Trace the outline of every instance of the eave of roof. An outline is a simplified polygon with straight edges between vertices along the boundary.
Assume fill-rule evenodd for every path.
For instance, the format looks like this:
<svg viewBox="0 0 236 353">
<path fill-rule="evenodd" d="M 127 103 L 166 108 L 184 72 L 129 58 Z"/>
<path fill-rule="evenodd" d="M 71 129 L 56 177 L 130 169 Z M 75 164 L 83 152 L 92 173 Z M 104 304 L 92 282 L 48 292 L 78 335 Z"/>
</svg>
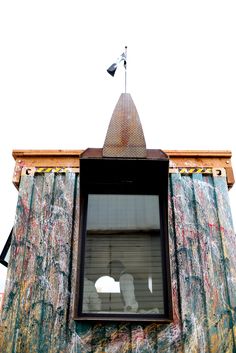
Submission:
<svg viewBox="0 0 236 353">
<path fill-rule="evenodd" d="M 25 167 L 32 168 L 40 167 L 55 168 L 79 168 L 80 162 L 80 156 L 83 150 L 62 150 L 13 150 L 13 156 L 16 162 L 14 171 L 13 180 L 14 185 L 18 188 L 22 171 Z M 170 168 L 223 168 L 225 169 L 228 186 L 230 189 L 235 182 L 231 160 L 232 155 L 231 151 L 225 150 L 170 150 L 163 150 L 170 157 Z M 148 150 L 150 154 L 153 150 Z"/>
</svg>

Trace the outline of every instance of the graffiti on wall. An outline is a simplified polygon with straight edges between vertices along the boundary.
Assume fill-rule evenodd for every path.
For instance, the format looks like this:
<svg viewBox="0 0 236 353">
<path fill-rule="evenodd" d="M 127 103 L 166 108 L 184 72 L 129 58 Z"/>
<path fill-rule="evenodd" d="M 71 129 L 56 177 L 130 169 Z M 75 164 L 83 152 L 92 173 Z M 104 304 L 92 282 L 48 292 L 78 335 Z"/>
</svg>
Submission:
<svg viewBox="0 0 236 353">
<path fill-rule="evenodd" d="M 60 353 L 87 353 L 92 352 L 121 353 L 153 353 L 183 352 L 196 353 L 206 352 L 213 353 L 235 353 L 236 313 L 236 260 L 235 253 L 236 243 L 230 211 L 227 186 L 225 178 L 199 174 L 191 175 L 171 174 L 169 185 L 169 229 L 172 295 L 174 318 L 172 324 L 141 323 L 78 323 L 74 321 L 72 311 L 75 287 L 75 271 L 78 245 L 79 177 L 74 173 L 61 174 L 47 173 L 34 176 L 28 175 L 22 177 L 19 194 L 5 297 L 1 324 L 4 329 L 4 334 L 0 336 L 0 345 L 5 353 L 15 352 Z"/>
</svg>

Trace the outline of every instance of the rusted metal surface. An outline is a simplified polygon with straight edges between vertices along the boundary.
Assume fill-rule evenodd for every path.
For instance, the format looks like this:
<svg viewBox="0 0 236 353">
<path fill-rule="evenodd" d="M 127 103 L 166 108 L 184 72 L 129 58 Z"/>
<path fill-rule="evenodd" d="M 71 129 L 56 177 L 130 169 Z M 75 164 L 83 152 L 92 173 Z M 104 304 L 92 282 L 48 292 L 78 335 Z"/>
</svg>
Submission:
<svg viewBox="0 0 236 353">
<path fill-rule="evenodd" d="M 109 125 L 106 137 L 103 148 L 103 157 L 111 157 L 134 158 L 145 158 L 147 153 L 146 152 L 146 145 L 142 127 L 137 110 L 132 99 L 130 94 L 126 93 L 122 93 L 115 108 Z"/>
<path fill-rule="evenodd" d="M 147 160 L 146 159 L 152 160 L 150 159 L 167 160 L 169 159 L 169 158 L 167 154 L 163 151 L 159 149 L 147 149 L 146 152 L 146 157 L 143 159 Z M 80 159 L 85 158 L 94 158 L 92 159 L 100 158 L 98 159 L 103 158 L 103 149 L 97 148 L 88 148 L 80 155 Z M 111 159 L 115 159 L 113 158 L 119 159 L 123 159 L 123 157 L 108 157 Z M 136 159 L 140 159 L 142 158 L 138 158 Z M 137 158 L 132 158 L 135 159 Z"/>
<path fill-rule="evenodd" d="M 235 256 L 236 240 L 230 211 L 226 178 L 221 175 L 212 175 L 171 173 L 169 177 L 169 231 L 172 291 L 174 318 L 172 323 L 162 325 L 138 322 L 134 323 L 77 323 L 73 320 L 72 307 L 75 291 L 75 267 L 77 255 L 79 200 L 79 175 L 73 172 L 64 174 L 50 173 L 24 175 L 21 179 L 17 209 L 2 317 L 0 333 L 0 345 L 2 353 L 88 353 L 92 352 L 125 353 L 224 353 L 235 353 L 236 311 L 236 260 Z"/>
</svg>

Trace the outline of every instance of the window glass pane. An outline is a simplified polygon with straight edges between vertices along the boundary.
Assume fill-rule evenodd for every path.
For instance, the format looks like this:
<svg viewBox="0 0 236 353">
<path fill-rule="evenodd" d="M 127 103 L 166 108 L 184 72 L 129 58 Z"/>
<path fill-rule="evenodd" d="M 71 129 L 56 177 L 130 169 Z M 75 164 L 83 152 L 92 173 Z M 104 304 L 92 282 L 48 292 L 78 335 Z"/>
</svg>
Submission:
<svg viewBox="0 0 236 353">
<path fill-rule="evenodd" d="M 124 313 L 164 313 L 161 248 L 160 231 L 159 200 L 158 195 L 106 195 L 94 194 L 88 196 L 87 226 L 85 256 L 85 272 L 83 300 L 83 312 Z"/>
<path fill-rule="evenodd" d="M 137 230 L 160 229 L 159 206 L 159 197 L 156 195 L 109 195 L 103 194 L 101 195 L 89 195 L 88 204 L 87 230 L 91 231 L 112 230 Z"/>
</svg>

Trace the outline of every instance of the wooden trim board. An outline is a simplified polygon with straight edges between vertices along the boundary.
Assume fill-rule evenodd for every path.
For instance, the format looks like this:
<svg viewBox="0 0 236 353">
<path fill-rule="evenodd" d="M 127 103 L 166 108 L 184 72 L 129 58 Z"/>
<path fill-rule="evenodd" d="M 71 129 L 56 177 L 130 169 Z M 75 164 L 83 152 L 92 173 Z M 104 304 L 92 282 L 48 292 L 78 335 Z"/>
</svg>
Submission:
<svg viewBox="0 0 236 353">
<path fill-rule="evenodd" d="M 13 156 L 16 161 L 13 178 L 13 183 L 18 189 L 23 166 L 24 167 L 55 167 L 78 168 L 80 163 L 80 155 L 84 150 L 13 150 Z M 190 167 L 201 168 L 224 168 L 226 172 L 227 183 L 230 189 L 234 183 L 234 176 L 231 161 L 232 154 L 231 151 L 225 150 L 181 150 L 163 150 L 170 157 L 170 168 L 186 168 Z"/>
</svg>

